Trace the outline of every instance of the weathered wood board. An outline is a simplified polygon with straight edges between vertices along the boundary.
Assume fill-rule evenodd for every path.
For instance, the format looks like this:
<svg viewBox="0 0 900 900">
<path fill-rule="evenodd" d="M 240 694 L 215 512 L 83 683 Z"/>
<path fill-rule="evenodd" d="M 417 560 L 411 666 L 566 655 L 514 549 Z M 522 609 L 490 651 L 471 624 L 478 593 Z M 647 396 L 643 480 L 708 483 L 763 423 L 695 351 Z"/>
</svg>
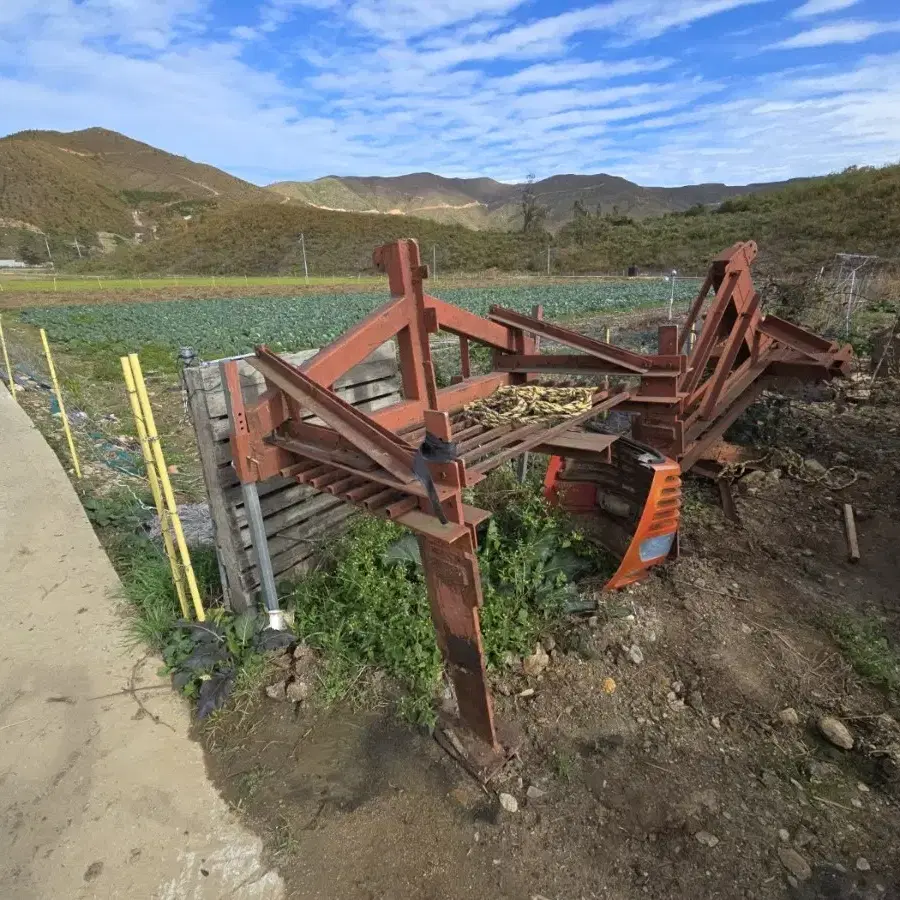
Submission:
<svg viewBox="0 0 900 900">
<path fill-rule="evenodd" d="M 215 532 L 218 557 L 226 582 L 225 601 L 238 612 L 251 606 L 259 583 L 239 483 L 230 462 L 230 423 L 218 364 L 184 369 L 184 385 L 188 399 L 188 408 L 194 428 Z M 288 479 L 274 478 L 257 485 L 274 573 L 277 579 L 305 569 L 323 542 L 338 532 L 355 508 L 333 497 Z M 364 411 L 374 411 L 402 400 L 394 342 L 388 342 L 336 383 L 337 394 Z M 246 403 L 254 403 L 265 389 L 263 376 L 243 360 L 239 366 L 243 394 Z M 300 364 L 314 355 L 316 349 L 284 355 L 292 364 Z"/>
</svg>

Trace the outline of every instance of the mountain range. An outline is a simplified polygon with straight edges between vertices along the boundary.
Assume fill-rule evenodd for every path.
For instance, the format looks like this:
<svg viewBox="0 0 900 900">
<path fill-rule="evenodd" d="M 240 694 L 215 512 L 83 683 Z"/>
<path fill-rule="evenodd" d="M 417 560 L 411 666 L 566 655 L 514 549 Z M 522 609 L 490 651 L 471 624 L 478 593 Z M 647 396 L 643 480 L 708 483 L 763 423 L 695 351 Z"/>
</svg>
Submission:
<svg viewBox="0 0 900 900">
<path fill-rule="evenodd" d="M 209 208 L 249 202 L 296 205 L 314 209 L 389 215 L 407 215 L 477 229 L 518 230 L 521 221 L 520 204 L 524 185 L 501 183 L 488 178 L 457 179 L 426 173 L 389 177 L 327 177 L 312 181 L 288 181 L 260 187 L 206 164 L 191 161 L 102 127 L 76 131 L 22 131 L 0 139 L 0 252 L 14 241 L 8 233 L 39 232 L 79 239 L 86 246 L 145 240 L 171 220 L 183 221 Z M 704 184 L 672 188 L 644 187 L 615 176 L 601 175 L 558 175 L 533 183 L 538 202 L 547 208 L 546 226 L 553 232 L 572 219 L 574 202 L 579 199 L 591 212 L 614 213 L 639 219 L 720 202 L 739 195 L 778 188 L 779 183 L 738 186 Z"/>
<path fill-rule="evenodd" d="M 417 173 L 395 177 L 344 177 L 330 176 L 307 182 L 280 182 L 269 185 L 268 189 L 291 199 L 322 209 L 335 211 L 408 215 L 480 229 L 516 230 L 521 224 L 521 200 L 526 183 L 502 183 L 489 178 L 447 178 L 430 173 Z M 538 203 L 547 210 L 546 226 L 554 231 L 572 219 L 575 201 L 580 201 L 590 211 L 640 218 L 687 210 L 696 205 L 714 205 L 730 198 L 753 192 L 775 189 L 788 182 L 733 186 L 711 183 L 672 188 L 640 186 L 623 178 L 607 174 L 585 175 L 566 174 L 553 176 L 536 182 L 532 186 Z"/>
</svg>

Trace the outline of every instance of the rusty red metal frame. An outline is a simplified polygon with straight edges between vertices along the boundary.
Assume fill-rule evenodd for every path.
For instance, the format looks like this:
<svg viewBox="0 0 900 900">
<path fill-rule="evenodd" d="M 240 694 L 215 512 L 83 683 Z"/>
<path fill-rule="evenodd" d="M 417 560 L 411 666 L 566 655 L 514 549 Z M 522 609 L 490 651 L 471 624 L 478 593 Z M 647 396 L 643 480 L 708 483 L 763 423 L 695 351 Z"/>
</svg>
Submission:
<svg viewBox="0 0 900 900">
<path fill-rule="evenodd" d="M 716 258 L 681 332 L 673 324 L 660 327 L 658 354 L 641 354 L 597 340 L 541 318 L 494 306 L 486 319 L 426 294 L 422 286 L 427 274 L 415 240 L 403 240 L 376 249 L 374 265 L 387 274 L 392 299 L 298 368 L 261 346 L 250 361 L 263 375 L 268 389 L 254 405 L 245 408 L 235 363 L 224 363 L 224 382 L 231 398 L 233 465 L 242 483 L 286 476 L 412 529 L 419 535 L 435 633 L 455 690 L 461 721 L 490 751 L 500 750 L 485 671 L 478 612 L 482 602 L 475 527 L 490 515 L 462 502 L 462 490 L 480 481 L 488 471 L 533 449 L 608 465 L 616 436 L 581 431 L 578 426 L 612 407 L 635 414 L 633 436 L 664 455 L 649 454 L 654 483 L 637 532 L 644 536 L 676 536 L 680 495 L 677 460 L 684 471 L 701 458 L 774 376 L 795 375 L 824 379 L 845 371 L 850 351 L 780 319 L 762 315 L 749 270 L 757 251 L 754 243 L 737 244 Z M 598 377 L 590 410 L 549 427 L 539 424 L 490 428 L 468 420 L 463 407 L 505 386 L 542 374 Z M 339 398 L 332 388 L 337 380 L 390 338 L 397 341 L 403 401 L 367 414 Z M 441 330 L 460 337 L 461 374 L 450 387 L 437 388 L 428 335 Z M 432 507 L 428 489 L 415 472 L 417 450 L 426 432 L 458 446 L 456 459 L 427 463 L 444 523 Z M 629 549 L 614 582 L 622 585 L 644 576 L 650 565 L 636 541 Z M 472 376 L 469 346 L 474 341 L 494 350 L 493 372 Z M 683 352 L 689 330 L 701 319 L 708 292 L 714 291 L 697 343 L 689 354 Z M 542 337 L 577 352 L 541 354 L 537 346 Z M 314 414 L 321 424 L 301 421 L 301 412 Z M 628 381 L 609 388 L 610 374 Z"/>
</svg>

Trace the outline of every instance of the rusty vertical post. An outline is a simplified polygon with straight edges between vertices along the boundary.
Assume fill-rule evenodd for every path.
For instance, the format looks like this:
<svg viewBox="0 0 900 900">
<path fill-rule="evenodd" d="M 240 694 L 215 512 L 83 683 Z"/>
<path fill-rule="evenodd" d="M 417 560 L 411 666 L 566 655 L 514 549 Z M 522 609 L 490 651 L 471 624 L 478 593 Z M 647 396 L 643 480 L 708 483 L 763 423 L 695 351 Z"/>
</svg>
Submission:
<svg viewBox="0 0 900 900">
<path fill-rule="evenodd" d="M 472 534 L 468 533 L 453 543 L 422 535 L 419 540 L 433 624 L 448 676 L 453 684 L 460 717 L 465 726 L 492 750 L 499 750 L 494 721 L 492 704 L 488 687 L 478 609 L 482 604 L 481 578 Z M 458 462 L 431 465 L 432 473 L 437 483 L 457 487 L 456 492 L 443 503 L 449 521 L 462 523 L 461 487 L 465 482 L 464 463 Z M 448 413 L 430 410 L 425 413 L 426 430 L 448 442 L 452 436 Z"/>
</svg>

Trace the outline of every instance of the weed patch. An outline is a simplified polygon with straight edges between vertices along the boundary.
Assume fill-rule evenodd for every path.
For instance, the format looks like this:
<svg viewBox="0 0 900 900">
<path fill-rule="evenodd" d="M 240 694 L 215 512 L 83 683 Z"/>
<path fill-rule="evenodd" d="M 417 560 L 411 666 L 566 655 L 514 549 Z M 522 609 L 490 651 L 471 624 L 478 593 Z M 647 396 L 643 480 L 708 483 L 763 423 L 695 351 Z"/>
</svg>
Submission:
<svg viewBox="0 0 900 900">
<path fill-rule="evenodd" d="M 831 624 L 832 634 L 847 659 L 859 675 L 892 693 L 900 693 L 900 653 L 889 641 L 882 626 L 877 620 L 848 615 L 835 618 Z"/>
<path fill-rule="evenodd" d="M 367 686 L 366 671 L 382 670 L 404 688 L 398 709 L 404 717 L 426 725 L 434 720 L 433 702 L 442 667 L 431 622 L 426 588 L 415 541 L 397 525 L 370 518 L 359 518 L 336 548 L 329 563 L 298 582 L 291 591 L 298 637 L 323 653 L 319 695 L 325 703 L 365 697 Z M 520 656 L 530 651 L 539 634 L 562 614 L 567 597 L 574 593 L 573 579 L 595 565 L 594 555 L 579 533 L 545 504 L 533 485 L 519 485 L 509 473 L 490 478 L 475 499 L 499 501 L 496 516 L 489 523 L 479 550 L 484 600 L 480 618 L 489 667 L 500 666 L 509 654 Z"/>
</svg>

